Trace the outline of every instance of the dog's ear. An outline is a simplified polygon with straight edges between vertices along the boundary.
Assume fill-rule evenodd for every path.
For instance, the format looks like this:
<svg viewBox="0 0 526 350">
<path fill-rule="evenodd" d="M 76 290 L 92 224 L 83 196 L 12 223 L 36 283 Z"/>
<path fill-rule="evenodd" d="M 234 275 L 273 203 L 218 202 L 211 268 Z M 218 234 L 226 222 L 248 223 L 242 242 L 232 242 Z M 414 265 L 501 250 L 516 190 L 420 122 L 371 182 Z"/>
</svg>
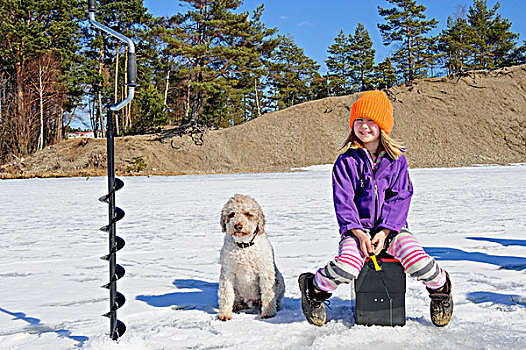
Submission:
<svg viewBox="0 0 526 350">
<path fill-rule="evenodd" d="M 258 214 L 258 234 L 262 234 L 266 231 L 264 231 L 264 227 L 266 223 L 266 220 L 264 215 L 262 211 L 260 210 Z"/>
<path fill-rule="evenodd" d="M 225 217 L 226 215 L 224 211 L 222 211 L 220 217 L 220 223 L 222 230 L 223 233 L 227 232 L 226 231 L 226 221 Z"/>
</svg>

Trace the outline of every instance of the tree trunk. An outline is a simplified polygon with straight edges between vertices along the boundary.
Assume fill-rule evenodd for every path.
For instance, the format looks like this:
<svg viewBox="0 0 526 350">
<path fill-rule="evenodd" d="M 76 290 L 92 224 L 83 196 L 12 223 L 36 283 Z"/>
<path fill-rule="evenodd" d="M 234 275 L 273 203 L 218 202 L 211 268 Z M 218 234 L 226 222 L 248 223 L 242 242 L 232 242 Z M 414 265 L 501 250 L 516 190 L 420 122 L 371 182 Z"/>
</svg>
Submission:
<svg viewBox="0 0 526 350">
<path fill-rule="evenodd" d="M 39 67 L 38 75 L 39 73 L 39 86 L 38 91 L 39 89 L 40 115 L 40 133 L 38 143 L 38 149 L 41 150 L 43 149 L 44 139 L 44 118 L 43 116 L 44 112 L 43 101 L 43 90 L 42 73 L 43 75 L 42 68 L 42 67 L 39 63 L 38 69 Z"/>
<path fill-rule="evenodd" d="M 24 66 L 23 62 L 19 62 L 16 66 L 16 82 L 17 86 L 15 114 L 13 123 L 13 127 L 11 135 L 12 140 L 11 141 L 13 154 L 16 156 L 19 156 L 21 152 L 22 146 L 28 136 L 24 131 L 24 109 L 24 103 L 23 84 L 22 86 L 23 79 L 22 74 L 23 76 Z"/>
<path fill-rule="evenodd" d="M 412 59 L 412 49 L 411 34 L 409 26 L 410 25 L 406 25 L 407 48 L 408 62 L 408 69 L 406 81 L 412 81 L 413 79 L 413 74 L 412 69 L 413 64 Z M 406 22 L 408 22 L 410 18 L 406 18 Z"/>
<path fill-rule="evenodd" d="M 101 132 L 101 135 L 104 139 L 105 135 L 105 130 L 103 114 L 102 107 L 102 98 L 100 90 L 98 93 L 98 98 L 99 116 Z"/>
<path fill-rule="evenodd" d="M 189 82 L 187 85 L 187 90 L 186 95 L 184 109 L 185 107 L 184 116 L 184 120 L 187 120 L 189 115 L 190 107 L 191 85 Z"/>
<path fill-rule="evenodd" d="M 63 121 L 64 109 L 62 105 L 61 105 L 59 110 L 59 114 L 57 122 L 56 141 L 58 143 L 62 141 L 63 127 Z"/>
<path fill-rule="evenodd" d="M 188 121 L 187 126 L 193 126 L 197 125 L 197 122 L 199 118 L 201 109 L 203 105 L 204 99 L 204 95 L 202 91 L 198 91 L 196 95 L 195 93 L 192 102 L 192 110 L 189 122 Z"/>
<path fill-rule="evenodd" d="M 164 111 L 168 110 L 167 109 L 167 98 L 169 87 L 169 82 L 171 70 L 171 68 L 169 68 L 167 73 L 166 80 L 164 96 L 163 107 Z"/>
<path fill-rule="evenodd" d="M 255 89 L 255 96 L 257 108 L 257 115 L 260 116 L 261 114 L 260 104 L 259 101 L 257 85 L 257 79 L 255 79 L 255 85 L 254 83 Z"/>
</svg>

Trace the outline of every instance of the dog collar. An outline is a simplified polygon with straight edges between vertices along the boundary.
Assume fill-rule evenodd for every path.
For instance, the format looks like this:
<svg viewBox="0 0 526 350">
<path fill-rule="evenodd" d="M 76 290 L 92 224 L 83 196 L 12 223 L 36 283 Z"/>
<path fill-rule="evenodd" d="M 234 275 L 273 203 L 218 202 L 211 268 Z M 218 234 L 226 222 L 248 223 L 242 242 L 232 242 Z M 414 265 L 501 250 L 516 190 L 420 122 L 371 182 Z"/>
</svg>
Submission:
<svg viewBox="0 0 526 350">
<path fill-rule="evenodd" d="M 234 242 L 236 246 L 237 246 L 244 249 L 245 248 L 250 247 L 255 244 L 254 243 L 255 237 L 257 236 L 259 229 L 259 227 L 256 227 L 255 232 L 254 230 L 253 236 L 250 242 L 247 243 L 243 242 L 238 242 L 236 241 Z"/>
<path fill-rule="evenodd" d="M 252 241 L 248 243 L 242 242 L 235 242 L 236 246 L 240 247 L 241 248 L 245 248 L 250 247 L 255 243 Z"/>
</svg>

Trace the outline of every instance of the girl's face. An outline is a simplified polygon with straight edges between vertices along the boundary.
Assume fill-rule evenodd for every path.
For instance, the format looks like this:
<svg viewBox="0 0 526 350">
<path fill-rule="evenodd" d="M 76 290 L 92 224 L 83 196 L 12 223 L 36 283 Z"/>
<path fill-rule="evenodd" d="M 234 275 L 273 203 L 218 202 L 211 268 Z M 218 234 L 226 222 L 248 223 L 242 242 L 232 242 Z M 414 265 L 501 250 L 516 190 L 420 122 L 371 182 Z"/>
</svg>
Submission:
<svg viewBox="0 0 526 350">
<path fill-rule="evenodd" d="M 380 136 L 380 129 L 378 125 L 372 120 L 367 118 L 357 118 L 354 122 L 353 129 L 354 133 L 363 143 L 365 145 L 377 142 Z"/>
</svg>

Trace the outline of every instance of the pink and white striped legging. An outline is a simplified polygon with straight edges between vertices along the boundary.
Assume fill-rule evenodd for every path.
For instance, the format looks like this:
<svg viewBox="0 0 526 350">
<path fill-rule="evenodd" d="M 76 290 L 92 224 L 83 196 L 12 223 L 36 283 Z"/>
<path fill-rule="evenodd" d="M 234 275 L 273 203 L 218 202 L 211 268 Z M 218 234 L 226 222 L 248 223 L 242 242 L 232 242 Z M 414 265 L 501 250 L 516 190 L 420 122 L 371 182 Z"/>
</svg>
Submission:
<svg viewBox="0 0 526 350">
<path fill-rule="evenodd" d="M 404 268 L 406 273 L 422 282 L 430 289 L 437 289 L 443 286 L 446 280 L 446 275 L 444 270 L 436 263 L 435 259 L 428 255 L 417 240 L 405 227 L 399 234 L 395 236 L 390 244 L 387 248 L 387 253 L 399 260 Z M 351 283 L 358 275 L 364 265 L 366 257 L 360 249 L 358 239 L 354 237 L 344 237 L 340 242 L 338 255 L 324 267 L 319 269 L 316 273 L 314 282 L 318 289 L 330 292 L 336 289 L 340 283 Z"/>
</svg>

